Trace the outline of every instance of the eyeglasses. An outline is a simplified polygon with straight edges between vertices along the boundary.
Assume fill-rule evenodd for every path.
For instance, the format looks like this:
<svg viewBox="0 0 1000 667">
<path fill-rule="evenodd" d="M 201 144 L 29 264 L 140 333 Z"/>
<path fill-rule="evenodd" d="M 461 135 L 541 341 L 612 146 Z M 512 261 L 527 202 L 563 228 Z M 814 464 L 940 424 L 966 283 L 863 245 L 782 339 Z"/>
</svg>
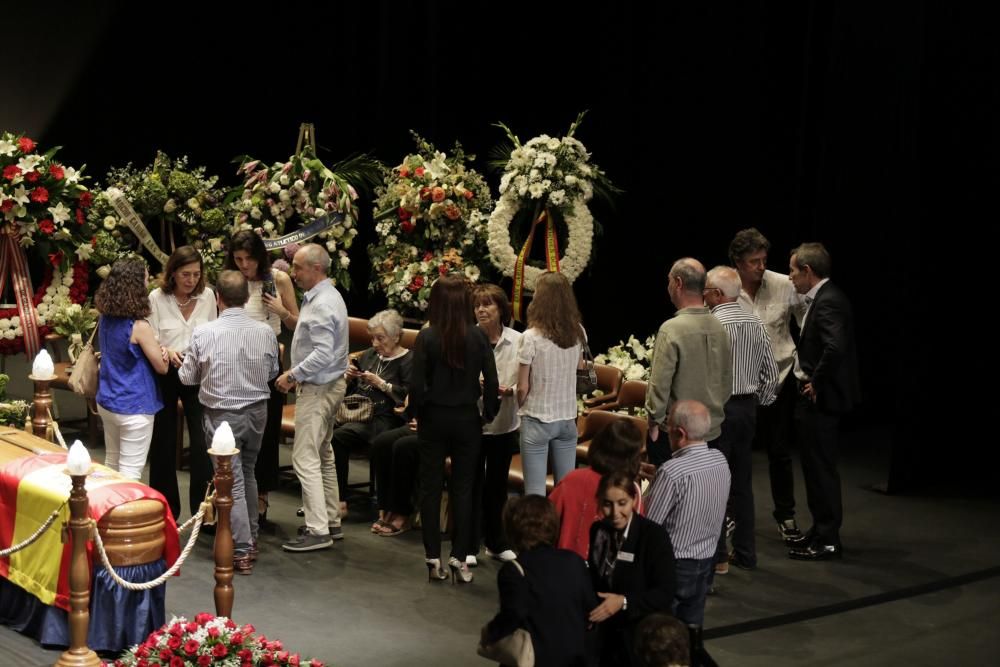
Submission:
<svg viewBox="0 0 1000 667">
<path fill-rule="evenodd" d="M 703 294 L 714 291 L 718 291 L 721 295 L 721 288 L 710 287 L 706 287 L 703 291 Z"/>
</svg>

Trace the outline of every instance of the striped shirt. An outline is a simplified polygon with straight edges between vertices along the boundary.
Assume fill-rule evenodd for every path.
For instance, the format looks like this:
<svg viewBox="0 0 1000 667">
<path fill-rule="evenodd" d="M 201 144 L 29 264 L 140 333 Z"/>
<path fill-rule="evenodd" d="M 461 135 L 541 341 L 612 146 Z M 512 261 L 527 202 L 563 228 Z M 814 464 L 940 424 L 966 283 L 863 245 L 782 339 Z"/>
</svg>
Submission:
<svg viewBox="0 0 1000 667">
<path fill-rule="evenodd" d="M 748 313 L 736 302 L 720 304 L 712 309 L 712 314 L 718 319 L 729 336 L 731 349 L 733 383 L 732 396 L 755 395 L 760 405 L 770 405 L 776 399 L 779 376 L 778 368 L 773 355 L 768 334 L 761 320 L 755 315 Z"/>
<path fill-rule="evenodd" d="M 663 525 L 669 534 L 676 559 L 705 559 L 715 555 L 723 523 L 731 479 L 729 468 L 724 455 L 717 450 L 708 448 L 706 442 L 686 446 L 674 452 L 671 459 L 661 465 L 646 498 L 647 518 Z"/>
<path fill-rule="evenodd" d="M 759 317 L 767 330 L 771 343 L 772 350 L 779 369 L 779 384 L 783 383 L 792 367 L 792 358 L 795 348 L 791 333 L 790 324 L 793 315 L 801 328 L 804 305 L 796 292 L 787 275 L 765 269 L 761 284 L 752 298 L 746 290 L 742 290 L 737 302 L 746 311 Z"/>
<path fill-rule="evenodd" d="M 274 332 L 267 324 L 256 321 L 247 316 L 243 308 L 226 308 L 216 320 L 195 327 L 179 375 L 181 382 L 188 385 L 200 384 L 199 401 L 207 408 L 219 410 L 238 410 L 269 398 L 268 381 L 278 375 L 278 343 Z"/>
<path fill-rule="evenodd" d="M 577 418 L 576 371 L 581 358 L 581 347 L 579 343 L 567 348 L 561 348 L 534 328 L 530 328 L 521 335 L 517 359 L 520 365 L 530 365 L 530 389 L 518 412 L 519 416 L 530 416 L 545 424 Z"/>
</svg>

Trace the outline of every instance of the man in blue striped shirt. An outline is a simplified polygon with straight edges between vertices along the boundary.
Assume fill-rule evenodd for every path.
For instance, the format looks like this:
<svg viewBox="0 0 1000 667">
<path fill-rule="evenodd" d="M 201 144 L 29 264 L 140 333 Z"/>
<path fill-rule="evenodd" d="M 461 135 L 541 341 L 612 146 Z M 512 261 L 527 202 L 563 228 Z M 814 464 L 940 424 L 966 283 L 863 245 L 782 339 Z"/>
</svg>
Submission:
<svg viewBox="0 0 1000 667">
<path fill-rule="evenodd" d="M 266 421 L 266 407 L 270 392 L 268 382 L 279 372 L 279 350 L 275 333 L 270 327 L 247 316 L 243 308 L 249 296 L 247 281 L 239 271 L 222 271 L 216 284 L 219 318 L 195 327 L 183 364 L 177 373 L 181 382 L 188 385 L 200 385 L 199 400 L 204 407 L 203 420 L 207 443 L 211 443 L 216 430 L 224 422 L 229 422 L 239 451 L 233 462 L 233 505 L 231 515 L 234 544 L 234 569 L 241 574 L 251 574 L 256 553 L 258 518 L 257 489 L 254 470 Z"/>
<path fill-rule="evenodd" d="M 707 273 L 705 301 L 730 338 L 733 382 L 732 393 L 724 408 L 725 417 L 720 436 L 708 445 L 724 453 L 729 465 L 732 481 L 728 515 L 735 521 L 732 556 L 727 550 L 725 530 L 720 536 L 715 571 L 721 574 L 728 572 L 730 562 L 743 569 L 754 569 L 757 563 L 754 532 L 754 503 L 752 485 L 752 444 L 755 433 L 757 405 L 771 405 L 776 399 L 779 374 L 767 331 L 758 316 L 744 310 L 738 303 L 742 280 L 735 269 L 719 265 Z"/>
<path fill-rule="evenodd" d="M 646 500 L 647 518 L 662 524 L 667 530 L 674 548 L 676 579 L 675 598 L 673 608 L 674 615 L 688 625 L 703 625 L 705 598 L 712 582 L 714 557 L 725 512 L 731 477 L 725 457 L 718 450 L 709 449 L 705 437 L 712 427 L 708 409 L 698 401 L 685 400 L 673 403 L 666 426 L 673 457 L 659 467 Z"/>
</svg>

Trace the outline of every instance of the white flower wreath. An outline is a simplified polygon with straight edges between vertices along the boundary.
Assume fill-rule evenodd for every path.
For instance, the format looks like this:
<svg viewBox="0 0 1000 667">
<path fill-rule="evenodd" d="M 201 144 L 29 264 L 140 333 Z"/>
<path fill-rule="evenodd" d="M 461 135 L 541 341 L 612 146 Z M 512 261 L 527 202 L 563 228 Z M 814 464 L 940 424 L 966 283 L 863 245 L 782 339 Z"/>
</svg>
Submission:
<svg viewBox="0 0 1000 667">
<path fill-rule="evenodd" d="M 593 226 L 593 218 L 583 198 L 575 198 L 571 210 L 564 209 L 564 219 L 568 232 L 568 238 L 564 254 L 559 261 L 560 270 L 571 283 L 577 279 L 589 263 L 592 248 Z M 499 199 L 488 224 L 488 245 L 493 262 L 505 276 L 513 277 L 517 258 L 517 254 L 511 245 L 509 227 L 521 206 L 521 198 L 508 192 Z M 534 290 L 535 282 L 544 270 L 526 264 L 524 273 L 525 289 Z"/>
</svg>

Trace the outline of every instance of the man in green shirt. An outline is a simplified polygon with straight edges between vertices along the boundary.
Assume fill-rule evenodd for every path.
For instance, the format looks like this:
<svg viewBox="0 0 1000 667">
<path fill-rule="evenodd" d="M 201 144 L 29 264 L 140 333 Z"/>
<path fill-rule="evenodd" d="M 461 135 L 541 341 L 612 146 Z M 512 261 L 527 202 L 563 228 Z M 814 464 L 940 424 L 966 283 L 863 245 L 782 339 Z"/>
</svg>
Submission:
<svg viewBox="0 0 1000 667">
<path fill-rule="evenodd" d="M 711 441 L 719 436 L 724 415 L 724 406 L 732 391 L 732 374 L 730 340 L 723 327 L 704 304 L 706 270 L 700 262 L 692 258 L 681 258 L 674 263 L 668 275 L 668 294 L 677 311 L 675 316 L 662 324 L 656 336 L 646 402 L 650 440 L 656 442 L 672 405 L 678 400 L 696 400 L 707 406 L 712 423 L 705 439 Z M 650 461 L 658 465 L 669 457 L 669 447 L 655 446 L 650 448 Z"/>
</svg>

